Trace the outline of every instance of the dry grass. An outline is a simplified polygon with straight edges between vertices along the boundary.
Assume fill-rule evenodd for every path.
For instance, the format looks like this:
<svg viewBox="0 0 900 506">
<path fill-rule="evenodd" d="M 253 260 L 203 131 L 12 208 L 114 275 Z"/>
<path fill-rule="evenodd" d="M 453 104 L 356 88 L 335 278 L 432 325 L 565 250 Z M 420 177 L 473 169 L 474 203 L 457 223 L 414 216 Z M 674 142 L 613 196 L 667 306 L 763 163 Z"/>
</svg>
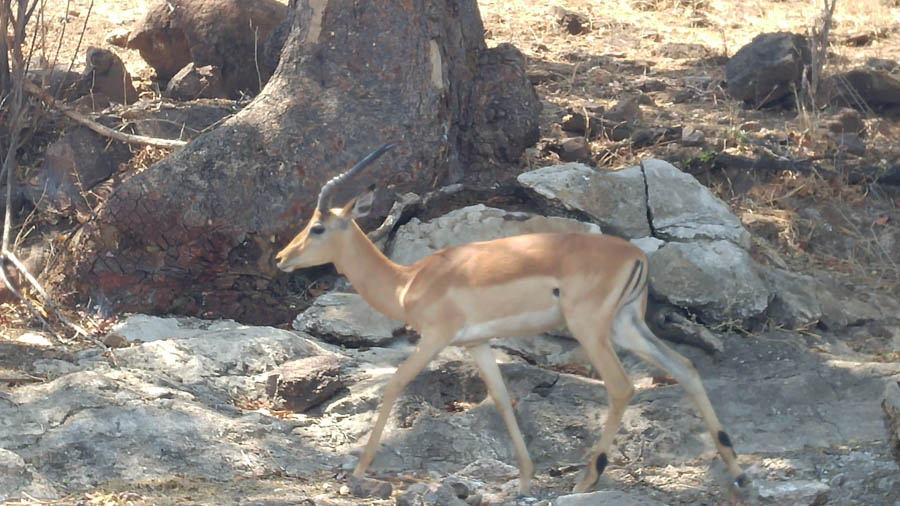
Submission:
<svg viewBox="0 0 900 506">
<path fill-rule="evenodd" d="M 846 185 L 846 160 L 824 156 L 835 148 L 820 124 L 830 112 L 814 110 L 797 115 L 790 112 L 746 110 L 728 99 L 719 85 L 725 78 L 721 63 L 759 33 L 779 31 L 807 33 L 822 14 L 823 1 L 634 0 L 543 2 L 481 0 L 480 5 L 490 45 L 510 41 L 526 55 L 531 70 L 544 69 L 556 78 L 542 79 L 537 88 L 545 102 L 544 123 L 552 126 L 543 135 L 564 135 L 551 129 L 568 108 L 577 111 L 594 107 L 608 107 L 625 96 L 641 94 L 639 86 L 645 79 L 656 79 L 673 88 L 692 88 L 701 99 L 684 104 L 667 103 L 665 97 L 653 96 L 655 107 L 643 107 L 647 124 L 698 126 L 707 133 L 714 152 L 696 151 L 693 156 L 710 159 L 718 152 L 757 158 L 760 146 L 788 160 L 816 159 L 828 174 L 786 172 L 763 178 L 745 195 L 735 195 L 727 177 L 704 181 L 739 213 L 751 229 L 763 234 L 779 254 L 791 260 L 795 269 L 819 268 L 856 279 L 892 294 L 900 281 L 897 262 L 880 238 L 895 234 L 898 221 L 897 205 L 889 198 L 868 196 L 865 185 Z M 875 0 L 850 2 L 838 0 L 832 23 L 830 52 L 825 74 L 861 65 L 870 58 L 900 59 L 900 35 L 891 31 L 900 21 L 900 8 Z M 795 205 L 828 206 L 834 204 L 866 217 L 870 213 L 869 227 L 861 227 L 858 219 L 836 219 L 840 232 L 855 239 L 851 252 L 830 251 L 818 242 L 824 234 L 819 223 L 798 215 Z M 683 160 L 684 152 L 675 142 L 638 149 L 600 139 L 591 142 L 594 152 L 601 152 L 600 164 L 618 169 L 650 156 L 674 160 Z M 867 149 L 887 157 L 897 153 L 900 128 L 896 121 L 868 117 Z M 572 36 L 557 25 L 554 8 L 570 9 L 589 19 L 590 33 Z M 849 35 L 880 30 L 888 35 L 860 48 L 838 43 Z M 746 132 L 742 126 L 749 121 L 760 126 Z M 555 162 L 538 160 L 533 165 Z"/>
<path fill-rule="evenodd" d="M 814 268 L 849 278 L 890 294 L 897 294 L 900 283 L 900 260 L 891 253 L 892 240 L 900 240 L 900 225 L 897 221 L 897 212 L 891 213 L 889 209 L 875 209 L 869 214 L 855 213 L 851 219 L 850 211 L 866 207 L 870 199 L 864 186 L 848 184 L 840 179 L 826 178 L 816 172 L 806 174 L 784 171 L 767 183 L 756 186 L 745 198 L 735 202 L 736 211 L 744 224 L 760 237 L 773 243 L 782 257 L 793 261 L 791 265 L 795 270 L 804 271 Z M 825 223 L 800 216 L 792 206 L 797 202 L 828 203 L 838 218 Z M 831 248 L 818 235 L 837 234 L 847 237 L 852 246 L 847 250 Z M 868 220 L 862 223 L 860 216 L 868 216 Z M 898 203 L 892 205 L 897 210 Z"/>
</svg>

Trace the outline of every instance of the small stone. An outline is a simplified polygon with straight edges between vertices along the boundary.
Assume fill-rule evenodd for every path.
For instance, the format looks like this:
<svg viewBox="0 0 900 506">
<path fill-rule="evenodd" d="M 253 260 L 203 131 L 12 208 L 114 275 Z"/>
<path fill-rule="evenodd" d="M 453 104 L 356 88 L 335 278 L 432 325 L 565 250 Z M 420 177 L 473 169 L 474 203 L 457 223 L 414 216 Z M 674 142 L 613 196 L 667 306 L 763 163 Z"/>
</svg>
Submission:
<svg viewBox="0 0 900 506">
<path fill-rule="evenodd" d="M 559 154 L 560 160 L 564 162 L 587 161 L 590 159 L 591 153 L 590 147 L 586 140 L 582 137 L 570 137 L 562 141 Z"/>
<path fill-rule="evenodd" d="M 130 30 L 123 28 L 118 28 L 111 31 L 106 35 L 105 40 L 108 44 L 123 48 L 126 47 L 127 41 L 130 34 Z"/>
<path fill-rule="evenodd" d="M 110 348 L 124 348 L 130 346 L 129 341 L 125 337 L 117 333 L 113 332 L 108 334 L 101 339 L 101 342 L 105 345 Z"/>
<path fill-rule="evenodd" d="M 488 458 L 481 458 L 462 469 L 459 474 L 463 476 L 469 476 L 481 480 L 496 480 L 513 478 L 519 475 L 518 468 L 497 460 Z"/>
<path fill-rule="evenodd" d="M 850 108 L 844 108 L 826 121 L 826 126 L 828 130 L 836 134 L 849 133 L 853 133 L 862 136 L 865 134 L 866 127 L 861 114 L 857 110 Z"/>
<path fill-rule="evenodd" d="M 774 295 L 766 311 L 768 316 L 774 320 L 777 324 L 790 329 L 802 329 L 819 322 L 822 316 L 823 311 L 817 295 L 823 290 L 812 278 L 775 268 L 761 269 L 761 272 L 773 289 Z"/>
<path fill-rule="evenodd" d="M 421 495 L 426 493 L 429 491 L 429 487 L 423 483 L 414 483 L 407 488 L 406 492 L 408 493 L 410 492 Z"/>
<path fill-rule="evenodd" d="M 864 156 L 866 151 L 866 146 L 864 142 L 860 137 L 860 136 L 854 133 L 843 133 L 835 135 L 835 140 L 838 150 L 847 153 L 858 156 Z"/>
<path fill-rule="evenodd" d="M 391 496 L 393 489 L 392 485 L 388 482 L 363 477 L 351 476 L 349 482 L 349 486 L 348 490 L 354 497 L 365 498 L 373 497 L 382 499 L 386 499 Z"/>
<path fill-rule="evenodd" d="M 569 110 L 560 123 L 562 130 L 574 133 L 581 136 L 587 136 L 592 137 L 598 134 L 601 130 L 601 118 L 591 115 L 586 116 L 580 112 Z"/>
<path fill-rule="evenodd" d="M 416 483 L 411 485 L 402 493 L 396 496 L 396 506 L 417 506 L 422 504 L 422 496 L 429 491 L 428 487 L 420 483 Z"/>
<path fill-rule="evenodd" d="M 827 491 L 818 493 L 813 500 L 809 504 L 809 506 L 823 506 L 828 503 L 829 499 L 829 495 Z"/>
<path fill-rule="evenodd" d="M 566 30 L 570 35 L 578 35 L 589 32 L 589 22 L 582 14 L 560 7 L 554 7 L 553 11 L 557 24 Z"/>
<path fill-rule="evenodd" d="M 221 72 L 218 67 L 210 65 L 197 67 L 193 63 L 189 63 L 175 74 L 169 82 L 163 95 L 169 98 L 186 101 L 202 98 L 210 98 L 227 97 L 227 92 L 223 90 Z"/>
<path fill-rule="evenodd" d="M 829 76 L 820 83 L 819 95 L 830 103 L 836 105 L 854 107 L 864 103 L 876 111 L 900 106 L 900 80 L 888 72 L 874 70 L 866 68 L 858 68 L 850 71 Z"/>
<path fill-rule="evenodd" d="M 467 506 L 467 503 L 457 495 L 455 488 L 450 485 L 446 482 L 444 482 L 435 490 L 427 492 L 423 497 L 424 503 L 428 505 L 443 506 Z"/>
<path fill-rule="evenodd" d="M 683 89 L 678 91 L 673 95 L 672 99 L 673 103 L 680 104 L 689 102 L 695 97 L 695 93 L 691 90 L 687 89 Z"/>
<path fill-rule="evenodd" d="M 682 130 L 682 144 L 685 146 L 698 146 L 703 144 L 705 140 L 705 134 L 700 130 L 690 126 L 685 126 Z"/>
<path fill-rule="evenodd" d="M 45 336 L 43 334 L 31 332 L 24 333 L 16 339 L 16 342 L 33 346 L 46 347 L 52 347 L 53 343 Z"/>
<path fill-rule="evenodd" d="M 827 485 L 818 481 L 806 480 L 794 480 L 796 481 L 776 482 L 761 482 L 759 486 L 759 496 L 763 501 L 778 504 L 802 503 L 809 504 L 822 494 L 827 493 L 831 488 Z"/>
<path fill-rule="evenodd" d="M 346 385 L 340 375 L 340 361 L 333 355 L 319 355 L 290 361 L 283 364 L 268 375 L 266 387 L 267 395 L 271 398 L 276 409 L 285 409 L 301 413 L 321 404 Z"/>
<path fill-rule="evenodd" d="M 646 93 L 651 92 L 664 91 L 667 87 L 666 82 L 656 79 L 647 79 L 637 85 L 637 88 Z"/>
<path fill-rule="evenodd" d="M 759 121 L 755 121 L 751 120 L 752 121 L 747 121 L 743 123 L 739 127 L 741 131 L 746 132 L 758 132 L 763 128 L 761 123 Z"/>
<path fill-rule="evenodd" d="M 735 98 L 756 107 L 769 106 L 793 100 L 793 91 L 799 86 L 804 66 L 809 64 L 810 58 L 809 43 L 804 36 L 792 33 L 781 32 L 759 34 L 749 43 L 740 48 L 727 62 L 725 67 L 728 94 Z"/>
<path fill-rule="evenodd" d="M 603 119 L 610 122 L 633 122 L 640 119 L 641 111 L 637 99 L 633 98 L 628 98 L 620 101 L 603 114 Z"/>
<path fill-rule="evenodd" d="M 879 173 L 877 181 L 880 184 L 891 185 L 896 186 L 900 186 L 900 164 L 896 164 L 883 171 L 879 170 Z"/>
<path fill-rule="evenodd" d="M 465 499 L 469 496 L 470 492 L 469 486 L 461 481 L 456 479 L 450 479 L 444 480 L 444 485 L 449 486 L 453 491 L 456 497 L 461 499 Z"/>
</svg>

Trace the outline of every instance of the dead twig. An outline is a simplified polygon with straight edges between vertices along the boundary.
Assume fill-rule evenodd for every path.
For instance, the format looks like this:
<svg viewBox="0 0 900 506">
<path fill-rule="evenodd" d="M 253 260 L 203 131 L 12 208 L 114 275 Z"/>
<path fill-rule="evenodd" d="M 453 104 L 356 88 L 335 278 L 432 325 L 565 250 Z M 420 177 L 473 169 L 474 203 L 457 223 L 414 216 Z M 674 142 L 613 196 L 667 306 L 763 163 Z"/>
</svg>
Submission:
<svg viewBox="0 0 900 506">
<path fill-rule="evenodd" d="M 401 196 L 400 200 L 394 202 L 391 209 L 381 225 L 376 229 L 366 234 L 372 242 L 382 247 L 385 245 L 379 243 L 386 239 L 388 235 L 392 232 L 399 221 L 404 211 L 410 206 L 415 205 L 420 203 L 422 199 L 417 195 L 413 193 L 408 193 Z"/>
<path fill-rule="evenodd" d="M 808 79 L 804 80 L 803 85 L 806 89 L 806 98 L 815 109 L 818 105 L 817 103 L 818 89 L 821 81 L 821 77 L 826 61 L 830 29 L 837 0 L 823 0 L 823 9 L 821 17 L 818 23 L 811 28 L 810 40 L 811 44 L 810 50 L 811 62 L 809 69 Z"/>
<path fill-rule="evenodd" d="M 57 341 L 61 341 L 60 335 L 58 336 L 44 317 L 16 288 L 14 284 L 10 281 L 7 275 L 5 265 L 0 266 L 0 278 L 8 290 L 25 305 L 28 310 L 35 316 Z M 6 259 L 4 251 L 3 258 L 4 264 Z"/>
<path fill-rule="evenodd" d="M 49 308 L 55 313 L 57 318 L 72 329 L 77 333 L 83 336 L 92 338 L 91 334 L 80 326 L 73 322 L 63 315 L 53 300 L 40 284 L 36 278 L 29 272 L 27 268 L 16 256 L 13 252 L 9 251 L 4 248 L 2 254 L 4 258 L 12 263 L 23 276 L 41 296 Z"/>
<path fill-rule="evenodd" d="M 1 173 L 5 170 L 6 180 L 6 192 L 5 213 L 0 252 L 0 277 L 3 283 L 28 309 L 45 327 L 56 340 L 63 345 L 62 339 L 52 328 L 43 316 L 26 298 L 22 296 L 6 274 L 6 266 L 10 264 L 34 287 L 43 298 L 48 307 L 52 309 L 60 320 L 81 335 L 91 337 L 86 331 L 63 315 L 48 294 L 11 249 L 10 238 L 13 227 L 12 190 L 15 183 L 16 149 L 24 126 L 25 106 L 24 94 L 27 87 L 38 88 L 26 79 L 26 64 L 23 57 L 22 49 L 27 21 L 40 1 L 36 0 L 30 3 L 23 0 L 18 3 L 16 16 L 13 16 L 8 1 L 3 7 L 12 22 L 13 34 L 11 83 L 9 105 L 10 128 L 9 148 L 4 159 Z M 32 51 L 34 46 L 32 39 Z"/>
<path fill-rule="evenodd" d="M 75 111 L 68 106 L 58 101 L 48 93 L 29 81 L 23 83 L 25 92 L 43 101 L 49 106 L 58 110 L 73 120 L 99 134 L 121 142 L 132 144 L 139 144 L 171 149 L 185 146 L 188 142 L 181 140 L 163 139 L 125 133 L 105 126 Z"/>
<path fill-rule="evenodd" d="M 23 125 L 24 107 L 24 95 L 22 85 L 25 81 L 25 67 L 22 49 L 27 21 L 37 2 L 36 0 L 29 10 L 29 4 L 21 0 L 17 6 L 17 15 L 13 16 L 11 6 L 8 1 L 2 6 L 4 16 L 3 25 L 12 20 L 13 36 L 13 41 L 10 53 L 12 57 L 12 68 L 8 101 L 10 117 L 9 128 L 9 144 L 0 175 L 5 171 L 6 177 L 6 192 L 5 215 L 0 256 L 3 265 L 0 265 L 0 277 L 7 288 L 20 300 L 24 303 L 31 313 L 49 328 L 45 319 L 18 291 L 8 278 L 5 269 L 5 265 L 9 248 L 12 225 L 12 189 L 15 182 L 15 155 Z M 58 336 L 50 330 L 54 337 Z"/>
<path fill-rule="evenodd" d="M 18 384 L 29 383 L 41 383 L 46 381 L 47 379 L 27 374 L 18 374 L 20 375 L 8 376 L 0 376 L 0 383 L 14 383 Z"/>
</svg>

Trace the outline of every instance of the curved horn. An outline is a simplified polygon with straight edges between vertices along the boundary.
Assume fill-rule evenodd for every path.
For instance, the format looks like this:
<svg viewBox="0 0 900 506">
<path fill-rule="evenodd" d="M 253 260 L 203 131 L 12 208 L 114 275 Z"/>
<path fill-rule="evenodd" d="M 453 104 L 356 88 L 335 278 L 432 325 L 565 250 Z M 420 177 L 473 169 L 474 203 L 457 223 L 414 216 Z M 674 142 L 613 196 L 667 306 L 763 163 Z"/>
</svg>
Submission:
<svg viewBox="0 0 900 506">
<path fill-rule="evenodd" d="M 321 188 L 317 204 L 317 209 L 321 212 L 326 212 L 332 198 L 339 187 L 346 182 L 354 177 L 366 167 L 386 152 L 392 149 L 397 145 L 393 142 L 388 142 L 369 154 L 350 169 L 332 178 Z"/>
</svg>

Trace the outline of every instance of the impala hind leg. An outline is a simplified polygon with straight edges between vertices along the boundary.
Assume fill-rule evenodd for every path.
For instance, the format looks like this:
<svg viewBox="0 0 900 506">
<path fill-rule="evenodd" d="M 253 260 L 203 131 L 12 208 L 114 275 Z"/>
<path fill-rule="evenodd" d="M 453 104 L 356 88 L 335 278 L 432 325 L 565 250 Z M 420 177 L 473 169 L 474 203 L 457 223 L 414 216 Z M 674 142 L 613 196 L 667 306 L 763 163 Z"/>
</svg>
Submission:
<svg viewBox="0 0 900 506">
<path fill-rule="evenodd" d="M 689 360 L 672 349 L 659 339 L 647 326 L 642 315 L 643 311 L 639 301 L 634 301 L 624 307 L 614 321 L 613 339 L 616 344 L 634 353 L 642 359 L 668 372 L 687 392 L 693 401 L 712 436 L 719 454 L 727 466 L 736 486 L 743 487 L 749 481 L 737 462 L 736 454 L 729 436 L 724 430 L 716 415 L 697 371 Z"/>
<path fill-rule="evenodd" d="M 482 343 L 468 348 L 468 352 L 473 359 L 487 387 L 488 391 L 506 426 L 513 443 L 518 462 L 520 474 L 519 490 L 522 495 L 528 494 L 534 470 L 524 439 L 518 426 L 511 400 L 492 350 L 488 343 Z"/>
<path fill-rule="evenodd" d="M 633 395 L 634 386 L 620 362 L 609 341 L 610 327 L 610 316 L 587 304 L 583 304 L 566 315 L 567 326 L 582 346 L 590 361 L 602 378 L 607 392 L 609 409 L 600 440 L 593 446 L 584 475 L 574 488 L 575 493 L 585 493 L 599 478 L 608 463 L 608 451 L 618 430 L 625 410 Z"/>
<path fill-rule="evenodd" d="M 394 403 L 404 389 L 418 373 L 422 371 L 444 346 L 443 342 L 426 340 L 424 335 L 419 343 L 430 343 L 431 347 L 419 347 L 399 366 L 386 385 L 382 396 L 382 400 L 378 415 L 364 450 L 360 457 L 353 474 L 358 477 L 362 477 L 374 458 L 386 423 Z"/>
</svg>

